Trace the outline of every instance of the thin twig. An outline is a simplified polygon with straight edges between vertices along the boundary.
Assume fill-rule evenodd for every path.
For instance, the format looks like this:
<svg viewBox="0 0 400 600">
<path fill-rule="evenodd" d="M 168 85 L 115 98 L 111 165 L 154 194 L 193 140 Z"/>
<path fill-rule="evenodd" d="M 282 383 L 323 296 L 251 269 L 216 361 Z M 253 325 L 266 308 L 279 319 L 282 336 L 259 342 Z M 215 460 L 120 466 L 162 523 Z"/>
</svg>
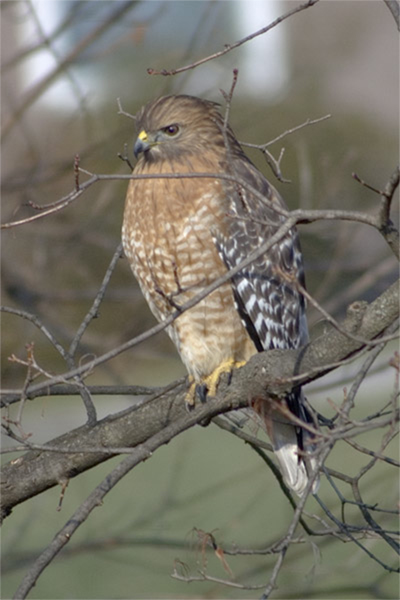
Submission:
<svg viewBox="0 0 400 600">
<path fill-rule="evenodd" d="M 107 269 L 100 287 L 92 304 L 92 305 L 80 325 L 72 341 L 68 351 L 69 355 L 73 357 L 75 354 L 82 337 L 92 320 L 98 317 L 99 306 L 103 300 L 106 290 L 116 266 L 117 262 L 121 258 L 123 250 L 122 247 L 122 243 L 120 243 L 115 252 Z"/>
<path fill-rule="evenodd" d="M 281 16 L 265 27 L 231 44 L 225 44 L 224 49 L 203 58 L 188 65 L 174 69 L 163 69 L 159 71 L 152 68 L 148 68 L 147 71 L 149 75 L 161 75 L 166 76 L 175 75 L 191 69 L 193 69 L 205 63 L 216 59 L 259 36 L 264 34 L 295 14 L 308 8 L 316 4 L 320 0 L 308 0 L 308 1 L 298 6 Z"/>
<path fill-rule="evenodd" d="M 75 191 L 78 192 L 79 192 L 80 188 L 79 177 L 79 172 L 80 158 L 79 154 L 76 154 L 74 160 L 74 166 L 75 186 Z"/>
<path fill-rule="evenodd" d="M 127 112 L 123 109 L 121 101 L 119 97 L 117 99 L 118 111 L 117 115 L 118 114 L 126 116 L 131 119 L 135 121 L 136 121 L 136 117 L 130 113 Z"/>
<path fill-rule="evenodd" d="M 376 359 L 385 347 L 386 344 L 384 342 L 377 345 L 371 350 L 369 355 L 361 367 L 356 377 L 353 381 L 350 391 L 347 395 L 346 404 L 344 410 L 347 415 L 353 407 L 356 395 L 359 389 L 359 388 Z M 395 322 L 386 330 L 385 334 L 392 335 L 399 329 L 399 323 Z"/>
<path fill-rule="evenodd" d="M 296 286 L 301 294 L 306 298 L 309 303 L 313 305 L 316 310 L 321 313 L 325 320 L 331 324 L 338 331 L 350 339 L 361 343 L 367 346 L 376 347 L 378 341 L 374 340 L 367 340 L 360 338 L 350 332 L 343 329 L 335 318 L 330 315 L 308 292 L 300 283 L 296 282 Z M 361 318 L 364 309 L 368 304 L 365 302 L 355 302 L 347 309 L 359 313 Z M 392 330 L 380 339 L 379 344 L 397 339 L 398 337 L 395 333 L 397 330 L 397 326 L 392 333 Z"/>
<path fill-rule="evenodd" d="M 46 337 L 65 360 L 67 353 L 63 347 L 54 336 L 41 321 L 37 316 L 24 310 L 18 309 L 12 307 L 4 306 L 0 306 L 0 311 L 8 313 L 20 317 L 29 321 L 39 329 Z"/>
<path fill-rule="evenodd" d="M 376 227 L 380 232 L 398 260 L 400 260 L 400 239 L 399 232 L 390 218 L 390 213 L 391 205 L 395 191 L 397 190 L 400 180 L 400 166 L 396 166 L 383 191 L 377 189 L 366 182 L 355 173 L 352 174 L 354 179 L 368 189 L 381 196 L 381 200 L 378 215 L 376 219 Z"/>
<path fill-rule="evenodd" d="M 119 385 L 88 385 L 87 388 L 92 396 L 103 395 L 116 396 L 114 395 L 127 396 L 143 396 L 151 395 L 164 389 L 161 387 L 151 387 L 136 385 Z M 30 391 L 28 399 L 31 400 L 38 397 L 63 396 L 73 396 L 79 394 L 79 384 L 73 383 L 66 383 L 64 384 L 50 385 L 42 389 L 36 394 Z M 2 398 L 0 401 L 0 409 L 19 401 L 21 395 L 21 389 L 7 389 L 5 388 L 0 390 L 0 395 Z M 183 379 L 178 381 L 182 383 Z"/>
<path fill-rule="evenodd" d="M 185 311 L 193 307 L 212 292 L 233 277 L 240 271 L 248 266 L 260 256 L 264 254 L 273 246 L 283 238 L 291 228 L 295 225 L 299 218 L 304 219 L 306 214 L 308 219 L 315 215 L 314 211 L 294 211 L 275 233 L 263 244 L 255 251 L 235 267 L 225 273 L 184 304 L 179 311 L 174 311 L 161 323 L 159 323 L 150 329 L 131 340 L 75 369 L 71 370 L 67 373 L 60 376 L 56 376 L 46 384 L 49 385 L 55 384 L 77 376 L 90 372 L 97 366 L 111 359 L 162 331 L 178 318 Z M 34 387 L 32 391 L 35 392 L 41 388 Z"/>
<path fill-rule="evenodd" d="M 330 113 L 321 117 L 313 119 L 309 118 L 304 122 L 298 125 L 288 129 L 271 140 L 263 144 L 254 144 L 246 142 L 240 142 L 241 145 L 247 147 L 262 150 L 262 151 L 272 145 L 286 137 L 302 129 L 311 125 L 316 124 L 331 118 L 332 116 Z"/>
<path fill-rule="evenodd" d="M 235 67 L 233 70 L 233 78 L 231 86 L 229 93 L 226 93 L 224 90 L 220 90 L 223 96 L 226 103 L 225 109 L 223 129 L 225 133 L 228 126 L 231 107 L 233 96 L 234 91 L 237 83 L 239 70 Z"/>
</svg>

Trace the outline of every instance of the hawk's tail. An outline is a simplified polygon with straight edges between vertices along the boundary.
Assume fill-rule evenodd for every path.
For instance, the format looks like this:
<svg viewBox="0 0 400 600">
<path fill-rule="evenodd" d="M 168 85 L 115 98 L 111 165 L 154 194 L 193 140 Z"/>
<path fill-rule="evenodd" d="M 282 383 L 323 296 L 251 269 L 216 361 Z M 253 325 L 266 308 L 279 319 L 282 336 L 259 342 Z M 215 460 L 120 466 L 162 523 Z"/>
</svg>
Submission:
<svg viewBox="0 0 400 600">
<path fill-rule="evenodd" d="M 277 458 L 284 481 L 295 492 L 301 496 L 307 485 L 309 477 L 316 467 L 316 460 L 312 453 L 315 448 L 312 442 L 313 435 L 300 426 L 295 425 L 287 419 L 278 411 L 268 410 L 267 414 L 261 415 L 269 436 L 271 440 L 276 458 Z M 313 424 L 312 418 L 304 404 L 304 397 L 301 390 L 295 390 L 287 398 L 288 407 L 294 415 L 306 423 Z M 319 485 L 318 475 L 313 482 L 312 493 L 317 493 Z"/>
</svg>

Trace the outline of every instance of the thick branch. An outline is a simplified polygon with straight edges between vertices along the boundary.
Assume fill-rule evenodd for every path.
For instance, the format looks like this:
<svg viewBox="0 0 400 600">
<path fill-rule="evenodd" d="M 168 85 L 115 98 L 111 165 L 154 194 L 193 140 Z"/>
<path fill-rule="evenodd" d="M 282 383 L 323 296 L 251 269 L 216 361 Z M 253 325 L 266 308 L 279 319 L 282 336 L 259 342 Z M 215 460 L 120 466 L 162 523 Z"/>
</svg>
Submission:
<svg viewBox="0 0 400 600">
<path fill-rule="evenodd" d="M 184 390 L 177 394 L 176 389 L 162 395 L 156 394 L 138 407 L 134 407 L 103 419 L 93 426 L 85 425 L 49 442 L 52 451 L 31 451 L 6 465 L 2 471 L 1 491 L 3 516 L 7 516 L 14 506 L 106 460 L 115 453 L 111 448 L 136 447 L 170 425 L 179 421 L 180 427 L 174 431 L 174 436 L 193 425 L 230 410 L 248 406 L 252 400 L 280 395 L 292 387 L 291 378 L 295 377 L 304 384 L 335 368 L 338 364 L 364 347 L 360 339 L 371 340 L 377 337 L 399 317 L 398 283 L 396 282 L 371 304 L 355 303 L 348 309 L 348 314 L 339 331 L 334 329 L 313 341 L 305 348 L 298 351 L 273 350 L 257 354 L 242 368 L 234 372 L 230 385 L 222 379 L 217 397 L 208 399 L 206 403 L 197 405 L 192 413 L 187 413 L 183 402 Z M 350 333 L 359 338 L 345 336 L 341 331 Z M 54 447 L 59 447 L 62 453 L 54 453 Z"/>
</svg>

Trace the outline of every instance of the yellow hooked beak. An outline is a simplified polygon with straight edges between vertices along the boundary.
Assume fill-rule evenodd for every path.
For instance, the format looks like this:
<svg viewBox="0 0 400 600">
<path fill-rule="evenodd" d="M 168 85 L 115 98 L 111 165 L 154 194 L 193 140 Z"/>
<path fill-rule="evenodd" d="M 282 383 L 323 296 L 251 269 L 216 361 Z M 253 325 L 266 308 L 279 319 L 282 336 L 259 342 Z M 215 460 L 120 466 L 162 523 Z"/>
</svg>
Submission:
<svg viewBox="0 0 400 600">
<path fill-rule="evenodd" d="M 140 153 L 145 152 L 150 149 L 150 148 L 155 142 L 149 138 L 149 136 L 145 130 L 142 130 L 139 134 L 134 145 L 134 154 L 136 158 L 137 158 Z"/>
</svg>

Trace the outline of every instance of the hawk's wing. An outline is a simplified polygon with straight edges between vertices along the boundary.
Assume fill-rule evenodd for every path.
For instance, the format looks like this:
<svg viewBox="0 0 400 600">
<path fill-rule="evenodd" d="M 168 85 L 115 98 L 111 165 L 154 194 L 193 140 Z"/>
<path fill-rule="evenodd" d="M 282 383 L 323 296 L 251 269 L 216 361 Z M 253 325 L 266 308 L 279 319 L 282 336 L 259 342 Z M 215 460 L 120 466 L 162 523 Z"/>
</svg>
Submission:
<svg viewBox="0 0 400 600">
<path fill-rule="evenodd" d="M 232 285 L 236 303 L 245 326 L 258 350 L 297 348 L 309 341 L 304 298 L 298 288 L 297 283 L 304 287 L 304 269 L 297 231 L 292 228 L 288 233 L 262 255 L 232 278 Z M 286 208 L 278 193 L 255 167 L 245 158 L 236 158 L 231 165 L 231 170 L 247 187 L 230 182 L 225 184 L 229 205 L 226 234 L 220 234 L 214 238 L 220 256 L 228 269 L 235 267 L 257 250 L 273 236 L 286 219 L 273 208 L 282 209 Z M 255 190 L 259 195 L 252 194 L 251 189 Z"/>
<path fill-rule="evenodd" d="M 303 263 L 297 231 L 293 227 L 264 253 L 236 274 L 231 280 L 236 306 L 248 333 L 259 351 L 277 348 L 284 349 L 296 349 L 308 342 L 308 330 L 305 311 L 305 300 L 297 284 L 304 286 L 304 276 Z M 226 232 L 213 237 L 221 258 L 228 269 L 236 267 L 269 240 L 286 220 L 278 211 L 286 208 L 278 193 L 245 156 L 233 158 L 229 171 L 243 184 L 230 182 L 225 185 L 229 208 Z M 285 479 L 294 490 L 301 494 L 308 480 L 307 474 L 313 467 L 314 459 L 299 454 L 303 449 L 309 435 L 300 427 L 294 426 L 277 412 L 271 419 L 271 411 L 267 408 L 261 416 L 271 439 Z M 304 397 L 300 388 L 294 387 L 286 399 L 289 409 L 303 421 L 310 422 L 311 418 L 304 404 Z"/>
</svg>

